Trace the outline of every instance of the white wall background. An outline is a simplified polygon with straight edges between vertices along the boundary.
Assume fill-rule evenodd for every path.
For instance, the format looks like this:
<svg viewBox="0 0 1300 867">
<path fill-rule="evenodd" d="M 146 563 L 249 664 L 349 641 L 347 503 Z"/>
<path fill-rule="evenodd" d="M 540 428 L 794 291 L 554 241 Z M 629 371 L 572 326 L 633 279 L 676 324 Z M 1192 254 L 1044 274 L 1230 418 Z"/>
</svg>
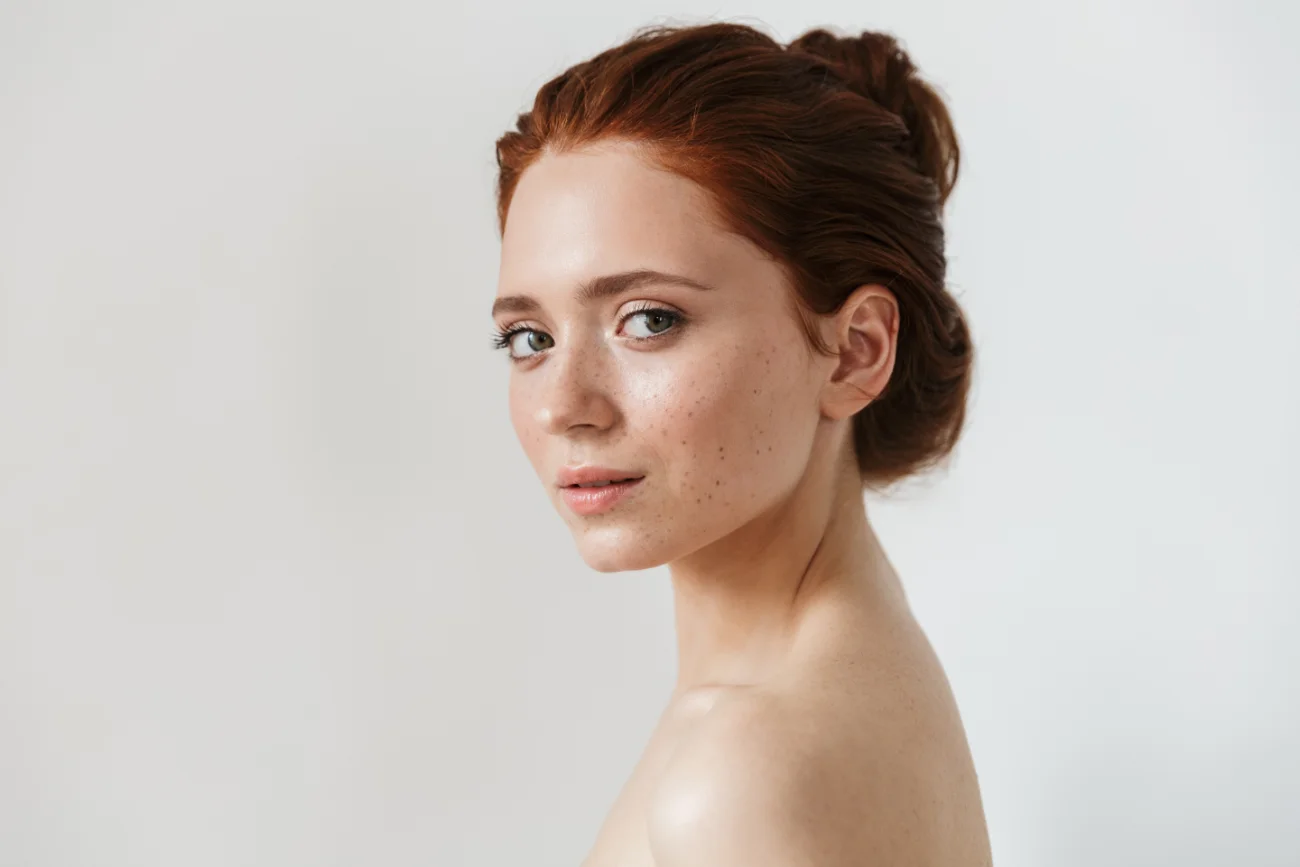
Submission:
<svg viewBox="0 0 1300 867">
<path fill-rule="evenodd" d="M 1296 263 L 1300 73 L 1297 5 L 1284 2 L 755 2 L 666 6 L 639 0 L 493 4 L 252 2 L 4 2 L 0 4 L 0 866 L 576 865 L 640 751 L 673 680 L 675 652 L 667 571 L 602 576 L 585 568 L 516 444 L 505 409 L 506 360 L 487 348 L 499 248 L 492 219 L 493 142 L 548 77 L 653 21 L 738 17 L 788 40 L 812 25 L 892 30 L 950 101 L 966 151 L 949 214 L 951 281 L 970 312 L 980 357 L 970 426 L 951 469 L 868 506 L 958 694 L 980 777 L 998 867 L 1300 865 L 1300 456 L 1300 270 Z"/>
</svg>

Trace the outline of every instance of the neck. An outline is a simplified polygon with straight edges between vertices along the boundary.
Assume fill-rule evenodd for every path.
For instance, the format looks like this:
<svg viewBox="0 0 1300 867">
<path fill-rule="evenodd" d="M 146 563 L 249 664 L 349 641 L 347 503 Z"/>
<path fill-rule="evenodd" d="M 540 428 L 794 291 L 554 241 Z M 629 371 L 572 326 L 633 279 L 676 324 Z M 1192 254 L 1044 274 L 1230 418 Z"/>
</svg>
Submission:
<svg viewBox="0 0 1300 867">
<path fill-rule="evenodd" d="M 906 604 L 903 590 L 867 520 L 861 483 L 855 467 L 850 460 L 827 461 L 821 466 L 812 465 L 789 497 L 745 525 L 707 547 L 670 564 L 678 647 L 678 674 L 675 695 L 713 687 L 755 685 L 772 677 L 789 654 L 800 626 L 813 604 L 862 603 Z"/>
</svg>

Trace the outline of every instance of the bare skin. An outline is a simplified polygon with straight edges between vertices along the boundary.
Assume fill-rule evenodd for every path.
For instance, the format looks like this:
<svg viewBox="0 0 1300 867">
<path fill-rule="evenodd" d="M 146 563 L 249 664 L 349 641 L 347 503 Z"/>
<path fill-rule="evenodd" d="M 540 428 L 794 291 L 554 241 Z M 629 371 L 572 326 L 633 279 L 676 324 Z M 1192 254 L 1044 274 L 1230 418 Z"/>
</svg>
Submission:
<svg viewBox="0 0 1300 867">
<path fill-rule="evenodd" d="M 509 334 L 511 418 L 521 443 L 590 567 L 608 573 L 667 564 L 673 585 L 678 648 L 678 681 L 654 732 L 602 827 L 582 867 L 763 867 L 767 865 L 942 865 L 980 867 L 992 863 L 979 790 L 963 727 L 944 672 L 908 606 L 904 592 L 867 519 L 849 437 L 851 420 L 888 382 L 897 350 L 898 302 L 884 286 L 860 286 L 841 310 L 817 323 L 836 355 L 820 356 L 809 347 L 789 302 L 791 289 L 783 269 L 746 240 L 724 229 L 703 190 L 654 166 L 631 143 L 607 143 L 581 151 L 546 155 L 526 171 L 514 195 L 504 235 L 495 322 Z M 598 515 L 574 512 L 557 478 L 562 466 L 609 467 L 640 478 L 629 494 Z M 686 276 L 706 289 L 658 279 L 583 299 L 575 289 L 593 278 L 642 268 Z"/>
</svg>

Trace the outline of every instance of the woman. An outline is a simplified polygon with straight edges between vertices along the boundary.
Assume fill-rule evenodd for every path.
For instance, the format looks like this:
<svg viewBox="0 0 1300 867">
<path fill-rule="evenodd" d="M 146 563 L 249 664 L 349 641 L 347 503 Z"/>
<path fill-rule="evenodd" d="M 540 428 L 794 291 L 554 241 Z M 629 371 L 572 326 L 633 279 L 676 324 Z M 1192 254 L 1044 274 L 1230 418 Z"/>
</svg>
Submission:
<svg viewBox="0 0 1300 867">
<path fill-rule="evenodd" d="M 817 28 L 785 47 L 746 25 L 711 23 L 692 27 L 652 26 L 544 84 L 529 111 L 497 143 L 502 250 L 493 342 L 510 356 L 510 412 L 518 437 L 590 566 L 605 573 L 668 564 L 673 588 L 679 657 L 677 683 L 651 739 L 600 831 L 583 867 L 762 867 L 766 865 L 988 865 L 991 859 L 976 774 L 949 684 L 866 517 L 863 494 L 933 465 L 950 453 L 963 424 L 973 351 L 960 307 L 946 290 L 942 207 L 956 179 L 959 150 L 948 112 L 891 36 L 870 32 L 847 38 Z"/>
</svg>

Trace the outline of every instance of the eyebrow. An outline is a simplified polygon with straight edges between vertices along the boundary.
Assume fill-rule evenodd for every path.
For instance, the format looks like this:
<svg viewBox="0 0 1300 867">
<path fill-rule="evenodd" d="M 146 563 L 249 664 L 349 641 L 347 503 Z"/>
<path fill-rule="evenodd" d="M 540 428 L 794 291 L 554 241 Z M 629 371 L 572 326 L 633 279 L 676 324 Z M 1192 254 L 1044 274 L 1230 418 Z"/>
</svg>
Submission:
<svg viewBox="0 0 1300 867">
<path fill-rule="evenodd" d="M 672 283 L 703 291 L 715 288 L 685 276 L 644 268 L 595 277 L 581 285 L 575 296 L 579 304 L 585 305 L 648 284 Z M 532 296 L 522 295 L 497 297 L 492 306 L 492 316 L 504 313 L 530 313 L 540 310 L 540 305 Z"/>
</svg>

